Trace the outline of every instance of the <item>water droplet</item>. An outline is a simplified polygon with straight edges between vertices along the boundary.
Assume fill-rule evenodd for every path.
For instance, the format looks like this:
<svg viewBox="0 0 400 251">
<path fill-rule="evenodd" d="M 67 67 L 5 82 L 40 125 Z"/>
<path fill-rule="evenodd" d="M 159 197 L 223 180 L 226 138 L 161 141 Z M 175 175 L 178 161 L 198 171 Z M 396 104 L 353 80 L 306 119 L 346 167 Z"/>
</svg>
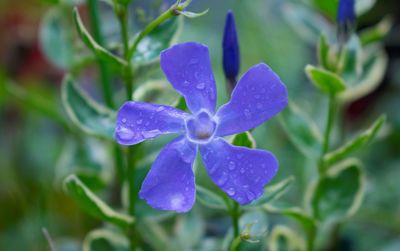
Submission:
<svg viewBox="0 0 400 251">
<path fill-rule="evenodd" d="M 122 120 L 122 123 L 126 123 L 127 121 L 127 119 L 126 118 L 122 118 L 121 122 Z"/>
<path fill-rule="evenodd" d="M 189 61 L 189 65 L 193 65 L 198 63 L 199 59 L 198 61 L 198 58 L 193 58 Z"/>
<path fill-rule="evenodd" d="M 237 158 L 240 159 L 243 157 L 243 154 L 237 154 Z"/>
<path fill-rule="evenodd" d="M 142 125 L 143 120 L 140 119 L 136 121 L 136 124 L 140 125 L 141 123 Z"/>
<path fill-rule="evenodd" d="M 190 85 L 190 82 L 185 80 L 183 83 L 183 85 L 187 87 L 188 86 Z"/>
<path fill-rule="evenodd" d="M 255 183 L 258 183 L 259 182 L 261 178 L 259 177 L 258 176 L 255 180 Z"/>
<path fill-rule="evenodd" d="M 249 185 L 244 185 L 242 186 L 244 189 L 248 189 L 249 187 Z"/>
<path fill-rule="evenodd" d="M 234 170 L 235 168 L 235 163 L 232 161 L 230 161 L 228 166 L 229 170 Z"/>
<path fill-rule="evenodd" d="M 223 172 L 221 177 L 217 180 L 217 184 L 220 186 L 224 185 L 227 181 L 228 180 L 228 176 L 226 172 Z"/>
<path fill-rule="evenodd" d="M 117 135 L 119 139 L 124 140 L 130 140 L 134 138 L 135 134 L 133 131 L 125 127 L 121 127 L 117 129 Z"/>
<path fill-rule="evenodd" d="M 246 195 L 248 199 L 249 201 L 250 199 L 250 201 L 255 199 L 255 197 L 254 193 L 253 193 L 250 191 L 246 191 Z"/>
<path fill-rule="evenodd" d="M 245 173 L 245 169 L 243 168 L 241 168 L 240 170 L 240 174 L 241 172 L 242 174 Z"/>
<path fill-rule="evenodd" d="M 247 119 L 250 119 L 251 117 L 251 113 L 249 109 L 244 109 L 244 114 Z"/>
<path fill-rule="evenodd" d="M 231 196 L 235 195 L 235 189 L 232 187 L 228 189 L 227 193 L 230 197 Z"/>
<path fill-rule="evenodd" d="M 239 203 L 244 203 L 244 198 L 240 196 L 237 198 L 237 199 Z"/>
<path fill-rule="evenodd" d="M 262 109 L 263 107 L 264 106 L 260 103 L 257 103 L 256 105 L 257 109 Z"/>
<path fill-rule="evenodd" d="M 175 194 L 170 197 L 170 205 L 172 210 L 174 210 L 181 209 L 181 208 L 184 204 L 184 196 L 182 194 L 178 193 L 179 194 Z"/>
<path fill-rule="evenodd" d="M 165 107 L 161 106 L 156 109 L 157 112 L 161 112 L 161 111 L 165 110 Z"/>
<path fill-rule="evenodd" d="M 162 133 L 158 130 L 150 130 L 148 131 L 144 131 L 140 133 L 142 134 L 144 138 L 152 138 Z"/>
<path fill-rule="evenodd" d="M 205 88 L 205 83 L 202 82 L 202 83 L 197 84 L 196 87 L 197 89 L 202 90 Z"/>
<path fill-rule="evenodd" d="M 213 172 L 214 174 L 217 169 L 218 165 L 214 165 L 210 168 L 209 172 L 211 176 L 213 174 Z"/>
<path fill-rule="evenodd" d="M 257 94 L 256 96 L 255 94 L 255 98 L 258 99 L 261 97 L 261 96 Z"/>
</svg>

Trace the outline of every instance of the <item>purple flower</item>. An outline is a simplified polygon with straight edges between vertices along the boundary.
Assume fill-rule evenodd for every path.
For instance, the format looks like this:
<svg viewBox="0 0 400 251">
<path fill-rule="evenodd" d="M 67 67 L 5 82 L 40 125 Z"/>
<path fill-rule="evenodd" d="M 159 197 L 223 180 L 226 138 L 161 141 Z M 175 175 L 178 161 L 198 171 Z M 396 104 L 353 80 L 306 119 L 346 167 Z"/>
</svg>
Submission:
<svg viewBox="0 0 400 251">
<path fill-rule="evenodd" d="M 342 44 L 348 41 L 349 38 L 355 28 L 356 19 L 355 10 L 355 0 L 340 0 L 337 12 L 338 33 L 337 31 L 337 33 L 339 42 Z"/>
<path fill-rule="evenodd" d="M 249 69 L 241 78 L 232 93 L 231 100 L 216 111 L 216 87 L 207 46 L 197 43 L 190 42 L 176 45 L 162 52 L 160 60 L 161 68 L 171 84 L 185 99 L 188 107 L 193 114 L 190 114 L 169 106 L 130 101 L 127 102 L 118 110 L 115 135 L 118 144 L 129 145 L 136 144 L 162 134 L 175 133 L 181 134 L 162 149 L 142 185 L 139 196 L 154 208 L 179 212 L 188 212 L 192 207 L 195 200 L 195 177 L 191 167 L 199 150 L 208 173 L 213 181 L 229 196 L 241 204 L 248 204 L 262 195 L 264 186 L 274 177 L 278 168 L 278 162 L 271 152 L 230 145 L 223 137 L 229 135 L 240 133 L 256 127 L 280 112 L 287 104 L 287 90 L 277 75 L 265 64 L 258 64 Z"/>
<path fill-rule="evenodd" d="M 223 67 L 226 78 L 229 82 L 232 91 L 236 84 L 236 79 L 239 72 L 240 64 L 240 57 L 239 44 L 236 29 L 235 21 L 233 13 L 230 9 L 226 16 L 225 26 L 224 30 L 222 46 L 223 48 Z"/>
</svg>

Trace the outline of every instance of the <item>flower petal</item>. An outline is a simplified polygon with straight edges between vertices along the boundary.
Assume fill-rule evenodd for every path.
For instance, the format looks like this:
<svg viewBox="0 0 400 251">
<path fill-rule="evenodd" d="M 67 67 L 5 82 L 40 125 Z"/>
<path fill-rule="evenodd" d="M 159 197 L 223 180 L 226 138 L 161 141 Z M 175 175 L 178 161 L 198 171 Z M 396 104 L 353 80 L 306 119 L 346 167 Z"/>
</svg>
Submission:
<svg viewBox="0 0 400 251">
<path fill-rule="evenodd" d="M 193 206 L 195 199 L 195 178 L 192 169 L 192 165 L 196 155 L 196 146 L 187 141 L 182 135 L 171 142 L 161 151 L 143 182 L 139 194 L 140 198 L 146 200 L 148 204 L 154 208 L 165 210 L 173 210 L 180 213 L 189 211 Z"/>
<path fill-rule="evenodd" d="M 202 109 L 207 109 L 210 113 L 215 113 L 216 97 L 216 87 L 209 54 L 208 47 L 198 43 L 188 42 L 186 43 L 178 44 L 162 52 L 160 56 L 160 65 L 166 77 L 176 90 L 185 98 L 188 108 L 194 113 L 196 113 Z"/>
<path fill-rule="evenodd" d="M 130 145 L 139 143 L 147 139 L 153 138 L 161 134 L 183 132 L 185 129 L 184 118 L 189 115 L 182 111 L 169 106 L 151 104 L 142 102 L 127 101 L 120 109 L 117 114 L 115 134 L 115 137 L 118 143 L 124 145 Z"/>
<path fill-rule="evenodd" d="M 231 100 L 220 108 L 216 115 L 219 121 L 219 125 L 215 135 L 221 136 L 230 135 L 249 130 L 261 124 L 275 115 L 287 106 L 288 100 L 286 87 L 275 73 L 265 64 L 258 64 L 249 69 L 242 77 L 239 81 L 232 93 Z"/>
<path fill-rule="evenodd" d="M 217 138 L 209 144 L 200 146 L 200 151 L 206 168 L 212 180 L 226 193 L 233 199 L 243 205 L 251 202 L 259 197 L 263 194 L 264 187 L 275 175 L 278 169 L 278 162 L 272 153 L 266 151 L 235 146 L 231 145 L 221 138 Z"/>
</svg>

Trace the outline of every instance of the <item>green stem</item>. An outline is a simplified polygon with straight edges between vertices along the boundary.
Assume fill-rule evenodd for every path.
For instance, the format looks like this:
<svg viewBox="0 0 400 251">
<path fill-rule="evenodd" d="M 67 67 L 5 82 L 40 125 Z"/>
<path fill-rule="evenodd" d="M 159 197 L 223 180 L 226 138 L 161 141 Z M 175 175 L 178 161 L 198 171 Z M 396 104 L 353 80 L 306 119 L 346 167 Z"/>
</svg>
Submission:
<svg viewBox="0 0 400 251">
<path fill-rule="evenodd" d="M 323 174 L 325 168 L 323 162 L 323 158 L 325 154 L 329 151 L 330 143 L 330 139 L 331 133 L 333 126 L 336 110 L 336 98 L 334 94 L 330 94 L 329 97 L 328 105 L 329 107 L 325 131 L 324 134 L 323 144 L 320 158 L 319 163 L 319 170 L 320 174 Z"/>
<path fill-rule="evenodd" d="M 176 16 L 175 11 L 176 6 L 173 6 L 173 7 L 169 9 L 163 13 L 145 27 L 145 29 L 135 38 L 133 43 L 131 47 L 129 49 L 127 57 L 128 62 L 131 61 L 131 60 L 135 53 L 138 45 L 143 38 L 148 34 L 151 32 L 161 24 L 166 21 L 172 17 Z"/>
<path fill-rule="evenodd" d="M 240 210 L 240 205 L 235 201 L 234 200 L 232 208 L 231 215 L 233 230 L 233 240 L 231 246 L 231 251 L 235 251 L 238 250 L 240 243 L 240 232 L 239 228 Z"/>
<path fill-rule="evenodd" d="M 100 59 L 99 58 L 98 62 L 100 77 L 100 81 L 102 90 L 103 98 L 107 106 L 111 108 L 114 108 L 112 97 L 111 78 L 109 68 L 108 70 L 107 63 Z M 89 8 L 89 14 L 93 36 L 96 42 L 103 46 L 104 44 L 104 40 L 101 31 L 100 26 L 98 6 L 97 0 L 87 0 L 88 10 Z"/>
</svg>

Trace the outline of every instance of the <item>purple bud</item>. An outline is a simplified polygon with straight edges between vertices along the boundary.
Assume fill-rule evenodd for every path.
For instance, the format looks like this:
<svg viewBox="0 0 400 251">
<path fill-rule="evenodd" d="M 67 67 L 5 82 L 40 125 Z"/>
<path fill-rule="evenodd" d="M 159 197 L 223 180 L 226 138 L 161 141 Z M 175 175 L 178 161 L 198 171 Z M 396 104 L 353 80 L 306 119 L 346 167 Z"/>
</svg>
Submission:
<svg viewBox="0 0 400 251">
<path fill-rule="evenodd" d="M 222 44 L 223 48 L 223 67 L 225 75 L 230 84 L 232 90 L 236 84 L 236 79 L 239 72 L 240 64 L 240 59 L 239 44 L 237 36 L 235 21 L 233 13 L 230 9 L 226 16 L 225 29 L 224 27 L 223 42 Z"/>
<path fill-rule="evenodd" d="M 355 0 L 340 0 L 339 3 L 337 14 L 338 31 L 337 32 L 338 39 L 340 44 L 346 43 L 350 37 L 352 33 L 355 28 L 356 19 L 355 10 Z"/>
</svg>

